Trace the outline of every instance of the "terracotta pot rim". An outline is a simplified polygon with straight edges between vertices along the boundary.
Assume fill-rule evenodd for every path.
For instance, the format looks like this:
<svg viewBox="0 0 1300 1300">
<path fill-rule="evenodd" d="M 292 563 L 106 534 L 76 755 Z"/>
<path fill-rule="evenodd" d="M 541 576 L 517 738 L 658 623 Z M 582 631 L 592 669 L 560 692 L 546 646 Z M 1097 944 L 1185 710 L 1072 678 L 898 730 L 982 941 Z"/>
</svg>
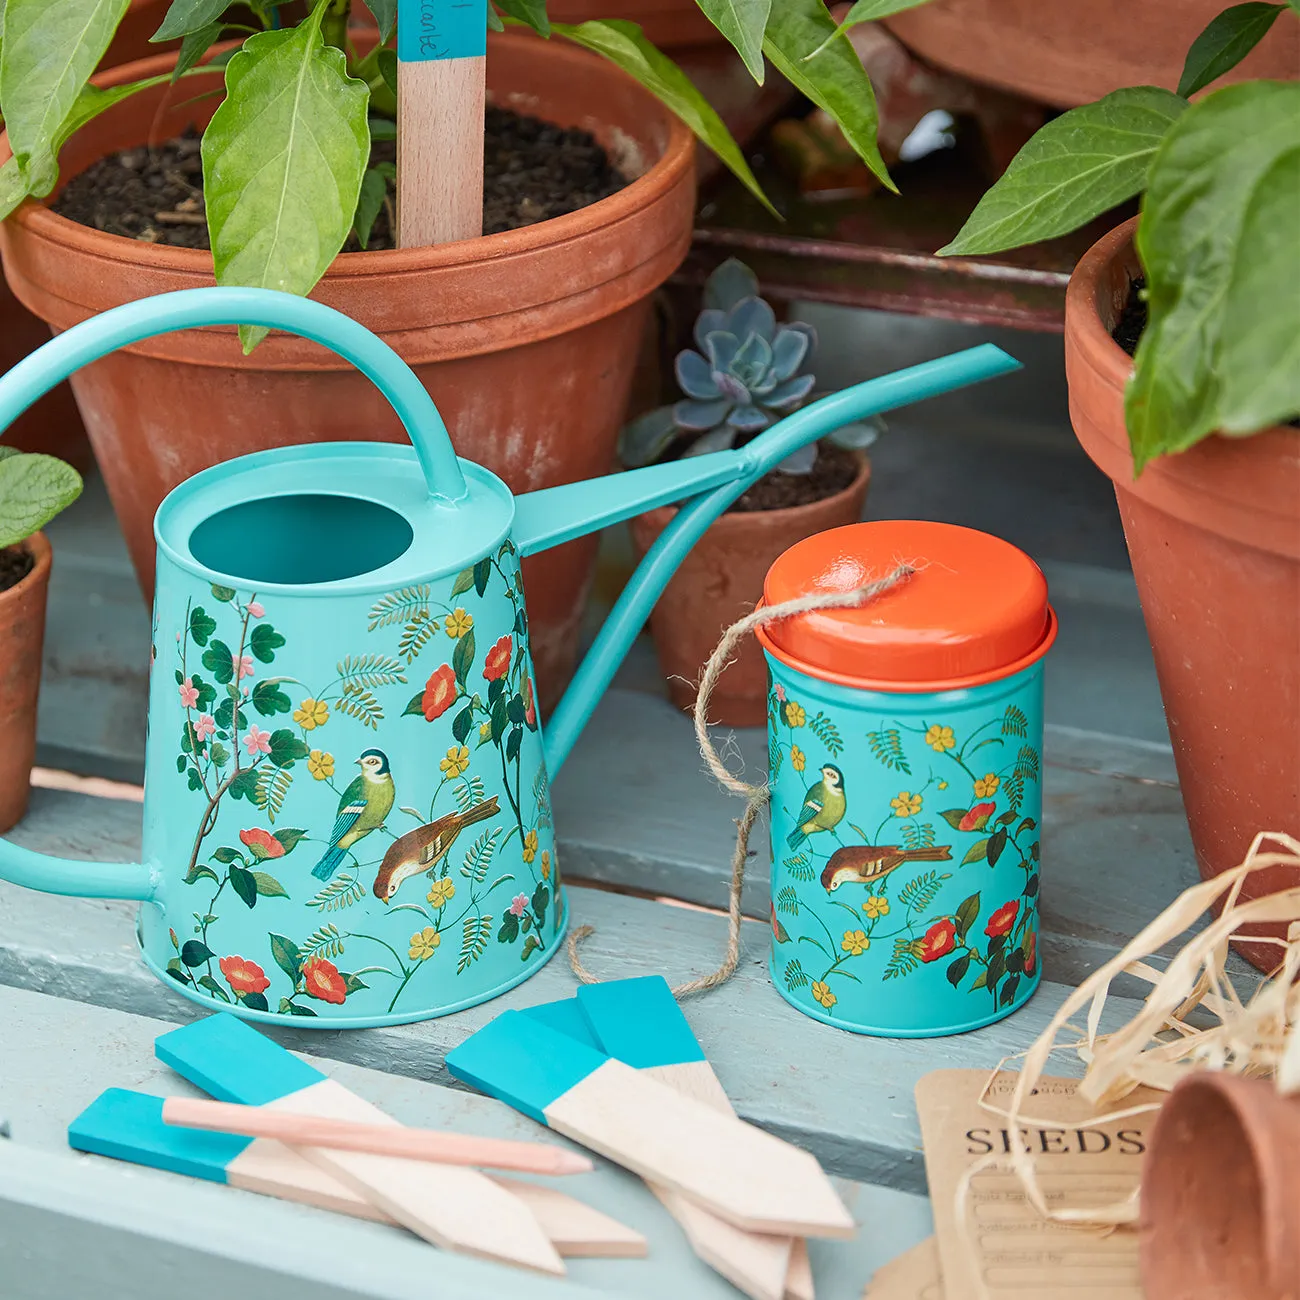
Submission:
<svg viewBox="0 0 1300 1300">
<path fill-rule="evenodd" d="M 857 474 L 846 487 L 828 496 L 798 505 L 774 509 L 737 512 L 725 512 L 709 526 L 709 532 L 722 527 L 735 526 L 740 522 L 758 519 L 769 520 L 778 525 L 794 519 L 802 514 L 826 508 L 833 503 L 837 504 L 857 493 L 869 482 L 871 473 L 871 460 L 865 451 L 853 450 L 852 454 L 861 461 Z M 656 520 L 672 518 L 681 507 L 675 503 L 658 507 L 644 513 L 643 518 Z"/>
<path fill-rule="evenodd" d="M 8 607 L 23 599 L 31 587 L 40 585 L 46 581 L 52 564 L 52 546 L 43 531 L 39 530 L 14 546 L 28 549 L 33 554 L 34 562 L 32 569 L 15 585 L 0 593 L 0 622 L 4 622 Z"/>
<path fill-rule="evenodd" d="M 684 123 L 643 89 L 646 101 L 660 112 L 669 132 L 661 156 L 620 191 L 579 210 L 522 228 L 436 246 L 339 254 L 325 274 L 331 281 L 379 276 L 492 261 L 576 241 L 597 228 L 611 226 L 633 216 L 670 191 L 681 166 L 693 163 L 694 137 Z M 74 247 L 112 262 L 153 265 L 156 269 L 212 277 L 211 253 L 204 250 L 155 245 L 87 227 L 53 212 L 44 202 L 28 198 L 9 218 L 28 232 L 58 246 Z M 552 60 L 612 70 L 612 66 L 586 50 L 544 42 L 530 33 L 490 34 L 489 44 L 523 45 L 531 41 Z M 110 86 L 158 75 L 174 66 L 179 53 L 167 52 L 104 70 L 91 79 L 97 86 Z M 0 165 L 12 156 L 6 131 L 0 134 Z M 223 69 L 211 69 L 212 78 L 224 77 Z M 239 44 L 230 41 L 217 49 Z M 647 260 L 657 251 L 647 249 Z"/>
</svg>

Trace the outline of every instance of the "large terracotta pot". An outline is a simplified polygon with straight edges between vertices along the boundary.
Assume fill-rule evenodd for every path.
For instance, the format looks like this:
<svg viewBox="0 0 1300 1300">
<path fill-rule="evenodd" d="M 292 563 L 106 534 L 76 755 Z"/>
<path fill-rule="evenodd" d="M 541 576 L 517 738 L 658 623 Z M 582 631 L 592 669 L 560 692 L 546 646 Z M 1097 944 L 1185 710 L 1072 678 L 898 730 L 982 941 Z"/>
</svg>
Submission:
<svg viewBox="0 0 1300 1300">
<path fill-rule="evenodd" d="M 1122 87 L 1153 84 L 1175 90 L 1189 45 L 1224 5 L 1223 0 L 932 0 L 921 6 L 885 19 L 887 26 L 914 51 L 941 66 L 979 81 L 1063 108 L 1080 105 Z M 1248 78 L 1294 78 L 1300 70 L 1300 24 L 1283 12 L 1261 44 L 1217 85 Z"/>
<path fill-rule="evenodd" d="M 63 383 L 18 418 L 3 435 L 5 443 L 30 451 L 55 455 L 70 461 L 84 474 L 93 462 L 90 448 L 70 387 Z M 109 68 L 157 53 L 160 47 L 149 45 L 149 39 L 161 23 L 171 0 L 133 0 L 101 65 Z M 0 281 L 0 373 L 5 373 L 49 338 L 49 330 L 44 323 L 18 303 L 5 283 Z"/>
<path fill-rule="evenodd" d="M 460 452 L 497 472 L 518 492 L 609 473 L 651 295 L 680 263 L 689 247 L 694 203 L 693 142 L 690 132 L 643 89 L 606 61 L 574 47 L 509 33 L 489 40 L 488 86 L 496 101 L 594 132 L 639 178 L 621 192 L 583 210 L 520 230 L 432 248 L 340 255 L 313 295 L 374 329 L 413 366 L 438 403 Z M 244 358 L 232 329 L 181 332 L 137 344 L 78 372 L 73 387 L 146 596 L 153 585 L 152 516 L 167 490 L 202 468 L 253 450 L 312 441 L 405 438 L 393 412 L 372 385 L 332 353 L 296 337 L 275 334 Z M 0 230 L 5 272 L 18 299 L 59 330 L 129 299 L 212 283 L 210 256 L 204 251 L 158 247 L 87 229 L 29 201 Z M 544 702 L 552 700 L 571 667 L 598 539 L 591 537 L 525 561 L 533 650 Z M 218 99 L 197 97 L 221 83 L 217 72 L 128 98 L 73 137 L 63 152 L 65 176 L 115 150 L 173 136 L 191 123 L 206 124 Z M 165 57 L 117 69 L 99 79 L 108 84 L 157 73 L 171 61 Z"/>
<path fill-rule="evenodd" d="M 762 596 L 765 578 L 772 563 L 792 545 L 817 533 L 860 521 L 870 479 L 870 464 L 865 456 L 853 482 L 839 493 L 819 501 L 788 509 L 726 513 L 718 519 L 690 552 L 666 588 L 651 616 L 651 629 L 659 662 L 674 703 L 685 711 L 693 710 L 699 676 L 726 628 L 752 611 Z M 747 640 L 720 678 L 710 701 L 710 721 L 727 726 L 763 726 L 766 718 L 767 665 L 757 640 Z M 674 517 L 677 507 L 662 507 L 630 521 L 636 556 L 642 557 Z"/>
<path fill-rule="evenodd" d="M 578 23 L 593 19 L 622 19 L 638 22 L 647 38 L 658 47 L 668 49 L 689 46 L 725 42 L 725 38 L 703 13 L 697 0 L 549 0 L 547 11 L 551 20 L 567 23 Z"/>
<path fill-rule="evenodd" d="M 37 702 L 40 682 L 47 593 L 52 560 L 51 546 L 43 533 L 38 532 L 22 544 L 34 557 L 33 569 L 16 585 L 0 593 L 0 738 L 0 834 L 8 831 L 25 814 L 36 743 Z"/>
<path fill-rule="evenodd" d="M 1132 361 L 1109 335 L 1140 267 L 1131 243 L 1135 221 L 1123 224 L 1094 245 L 1077 266 L 1066 294 L 1065 351 L 1071 418 L 1079 442 L 1114 484 L 1150 640 L 1199 868 L 1206 879 L 1240 863 L 1259 830 L 1300 834 L 1300 433 L 1279 427 L 1247 438 L 1212 437 L 1184 452 L 1156 460 L 1135 480 L 1122 400 Z M 1243 888 L 1247 898 L 1300 883 L 1300 873 L 1277 868 L 1253 874 Z M 1277 963 L 1276 946 L 1247 944 L 1242 953 L 1265 969 Z"/>
<path fill-rule="evenodd" d="M 1296 1300 L 1300 1295 L 1300 1097 L 1284 1098 L 1272 1082 L 1205 1072 L 1181 1081 L 1161 1108 L 1143 1164 L 1141 1202 L 1141 1265 L 1146 1300 Z"/>
</svg>

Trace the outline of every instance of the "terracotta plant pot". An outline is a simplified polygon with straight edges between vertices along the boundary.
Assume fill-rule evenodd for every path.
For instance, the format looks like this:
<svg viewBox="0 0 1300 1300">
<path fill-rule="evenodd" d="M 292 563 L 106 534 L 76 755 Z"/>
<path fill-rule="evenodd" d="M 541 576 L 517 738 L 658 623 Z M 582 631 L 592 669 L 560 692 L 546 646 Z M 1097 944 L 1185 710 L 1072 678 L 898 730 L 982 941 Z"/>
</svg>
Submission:
<svg viewBox="0 0 1300 1300">
<path fill-rule="evenodd" d="M 1164 1103 L 1152 1132 L 1142 1171 L 1141 1270 L 1146 1300 L 1297 1300 L 1300 1286 L 1300 1098 L 1283 1098 L 1272 1082 L 1206 1072 L 1181 1081 Z"/>
<path fill-rule="evenodd" d="M 850 486 L 830 497 L 794 508 L 724 514 L 711 526 L 674 575 L 652 613 L 651 628 L 659 662 L 675 706 L 685 711 L 693 710 L 699 676 L 726 628 L 753 610 L 762 596 L 764 580 L 772 563 L 793 544 L 817 533 L 860 521 L 870 480 L 870 463 L 864 454 L 860 469 Z M 767 667 L 757 640 L 749 639 L 720 678 L 709 707 L 710 721 L 732 727 L 763 726 L 766 718 Z M 631 520 L 630 528 L 638 559 L 644 555 L 675 515 L 677 507 L 663 507 Z"/>
<path fill-rule="evenodd" d="M 934 0 L 885 20 L 887 26 L 914 51 L 942 67 L 985 83 L 1063 108 L 1084 104 L 1122 87 L 1153 84 L 1175 90 L 1189 46 L 1209 21 L 1225 6 L 1222 0 L 1088 0 L 1084 3 L 1061 0 Z M 1216 84 L 1254 78 L 1294 78 L 1300 65 L 1300 27 L 1284 14 L 1257 48 Z"/>
<path fill-rule="evenodd" d="M 551 20 L 567 23 L 578 23 L 593 19 L 624 19 L 639 23 L 647 39 L 660 48 L 668 49 L 707 44 L 725 43 L 725 38 L 703 13 L 697 0 L 549 0 L 547 11 Z"/>
<path fill-rule="evenodd" d="M 70 387 L 63 383 L 18 418 L 2 436 L 5 443 L 27 451 L 56 455 L 70 462 L 84 474 L 89 470 L 94 460 Z M 0 373 L 5 373 L 48 339 L 51 333 L 46 325 L 18 302 L 4 282 L 0 280 Z M 161 47 L 149 45 L 149 39 L 161 23 L 171 0 L 133 0 L 102 63 L 109 68 L 157 53 Z"/>
<path fill-rule="evenodd" d="M 693 138 L 687 128 L 625 74 L 578 48 L 514 33 L 489 40 L 487 87 L 497 102 L 593 131 L 637 179 L 624 190 L 581 211 L 512 232 L 437 247 L 340 255 L 313 295 L 375 330 L 411 364 L 437 400 L 459 452 L 495 471 L 517 492 L 609 473 L 651 295 L 683 260 L 689 246 L 694 206 Z M 202 468 L 249 451 L 297 443 L 346 439 L 404 440 L 394 413 L 374 387 L 334 354 L 296 337 L 275 333 L 245 358 L 232 329 L 181 332 L 134 345 L 84 369 L 71 381 L 144 591 L 151 596 L 154 564 L 152 517 L 166 491 Z M 18 299 L 59 330 L 129 299 L 213 283 L 209 253 L 142 243 L 88 229 L 29 201 L 0 230 L 5 272 Z M 544 703 L 552 700 L 571 667 L 598 539 L 592 536 L 525 562 L 534 655 Z M 169 138 L 214 112 L 220 72 L 131 97 L 88 125 L 63 150 L 65 176 L 118 149 Z M 111 84 L 157 73 L 170 65 L 169 56 L 116 69 L 99 80 Z"/>
<path fill-rule="evenodd" d="M 21 819 L 26 810 L 36 742 L 37 705 L 40 682 L 48 584 L 52 561 L 51 546 L 43 533 L 37 532 L 21 545 L 34 556 L 34 568 L 16 585 L 0 593 L 0 738 L 0 834 L 5 833 Z"/>
<path fill-rule="evenodd" d="M 1300 785 L 1296 769 L 1300 710 L 1300 431 L 1280 427 L 1246 438 L 1212 437 L 1185 452 L 1153 461 L 1135 480 L 1122 400 L 1132 361 L 1110 336 L 1139 267 L 1131 242 L 1135 221 L 1124 224 L 1095 244 L 1077 266 L 1067 289 L 1065 351 L 1072 427 L 1088 455 L 1113 480 L 1156 667 L 1198 864 L 1205 879 L 1240 863 L 1259 830 L 1300 834 Z M 1246 898 L 1300 884 L 1300 874 L 1279 867 L 1254 874 L 1244 884 Z M 1240 951 L 1265 970 L 1279 960 L 1276 946 L 1245 944 Z"/>
</svg>

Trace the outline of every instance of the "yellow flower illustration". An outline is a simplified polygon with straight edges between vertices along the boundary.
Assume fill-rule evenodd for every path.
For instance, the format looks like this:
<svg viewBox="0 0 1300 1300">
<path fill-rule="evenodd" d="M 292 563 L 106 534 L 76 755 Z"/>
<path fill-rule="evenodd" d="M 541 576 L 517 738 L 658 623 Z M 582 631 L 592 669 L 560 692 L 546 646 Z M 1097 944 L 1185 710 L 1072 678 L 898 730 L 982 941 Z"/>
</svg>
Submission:
<svg viewBox="0 0 1300 1300">
<path fill-rule="evenodd" d="M 825 982 L 816 981 L 811 984 L 811 993 L 815 1000 L 828 1010 L 835 1005 L 837 998 Z"/>
<path fill-rule="evenodd" d="M 442 908 L 455 895 L 455 884 L 450 878 L 444 878 L 433 882 L 427 896 L 428 901 L 434 908 Z"/>
<path fill-rule="evenodd" d="M 485 742 L 489 740 L 491 736 L 491 726 L 490 722 L 486 722 L 480 725 L 479 732 L 479 736 L 480 742 Z"/>
<path fill-rule="evenodd" d="M 333 776 L 335 768 L 334 756 L 330 753 L 316 749 L 312 749 L 309 755 L 307 764 L 309 773 L 315 780 L 320 781 L 326 780 Z"/>
<path fill-rule="evenodd" d="M 806 764 L 806 754 L 797 746 L 792 746 L 791 751 L 791 764 L 795 771 L 804 771 Z"/>
<path fill-rule="evenodd" d="M 955 747 L 956 743 L 953 728 L 946 726 L 936 725 L 931 726 L 926 733 L 925 742 L 937 752 L 942 753 Z"/>
<path fill-rule="evenodd" d="M 538 847 L 538 836 L 536 830 L 530 830 L 526 835 L 523 843 L 522 854 L 524 863 L 532 863 L 536 855 Z"/>
<path fill-rule="evenodd" d="M 785 714 L 788 725 L 793 728 L 802 727 L 806 722 L 806 713 L 802 706 L 790 700 L 785 706 Z"/>
<path fill-rule="evenodd" d="M 446 756 L 439 764 L 440 768 L 446 775 L 448 779 L 454 779 L 459 777 L 468 769 L 470 758 L 468 749 L 463 746 L 452 746 L 447 752 Z"/>
<path fill-rule="evenodd" d="M 921 809 L 923 800 L 921 795 L 904 790 L 890 802 L 896 816 L 902 818 L 916 815 Z"/>
<path fill-rule="evenodd" d="M 329 715 L 329 707 L 325 701 L 309 698 L 305 698 L 293 714 L 293 720 L 304 730 L 310 731 L 325 724 Z"/>
<path fill-rule="evenodd" d="M 992 773 L 988 773 L 983 778 L 974 780 L 974 793 L 977 798 L 985 798 L 993 796 L 1000 786 L 1000 780 L 998 776 Z"/>
<path fill-rule="evenodd" d="M 452 639 L 458 639 L 470 631 L 473 626 L 473 618 L 462 607 L 458 607 L 444 619 L 444 626 L 447 633 Z"/>
<path fill-rule="evenodd" d="M 946 790 L 948 787 L 948 782 L 944 780 L 939 780 L 937 789 L 942 790 Z"/>
<path fill-rule="evenodd" d="M 440 945 L 440 934 L 432 927 L 427 927 L 411 936 L 409 943 L 409 956 L 412 960 L 421 961 L 429 959 Z"/>
<path fill-rule="evenodd" d="M 869 896 L 867 900 L 860 906 L 868 918 L 873 920 L 888 914 L 890 910 L 889 900 L 883 896 Z"/>
<path fill-rule="evenodd" d="M 863 930 L 845 930 L 841 945 L 842 950 L 854 956 L 860 955 L 870 947 L 870 940 Z"/>
<path fill-rule="evenodd" d="M 549 880 L 551 872 L 551 856 L 549 851 L 543 851 L 541 858 L 541 873 L 544 880 Z"/>
</svg>

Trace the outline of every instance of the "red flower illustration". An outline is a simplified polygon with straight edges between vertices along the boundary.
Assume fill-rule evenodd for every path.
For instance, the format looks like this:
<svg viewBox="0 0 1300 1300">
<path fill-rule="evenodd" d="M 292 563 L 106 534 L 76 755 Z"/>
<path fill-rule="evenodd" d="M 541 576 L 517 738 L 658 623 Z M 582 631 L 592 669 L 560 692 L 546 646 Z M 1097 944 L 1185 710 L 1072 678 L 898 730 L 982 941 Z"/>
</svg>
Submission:
<svg viewBox="0 0 1300 1300">
<path fill-rule="evenodd" d="M 250 828 L 239 831 L 239 839 L 248 848 L 257 861 L 281 857 L 285 852 L 284 846 L 267 830 L 259 828 Z"/>
<path fill-rule="evenodd" d="M 1010 931 L 1015 923 L 1019 908 L 1019 901 L 1013 900 L 1004 904 L 994 912 L 985 928 L 985 934 L 991 937 L 1004 935 Z"/>
<path fill-rule="evenodd" d="M 919 954 L 923 962 L 928 963 L 938 960 L 951 952 L 956 945 L 956 929 L 952 920 L 944 919 L 929 928 L 920 942 L 921 949 Z"/>
<path fill-rule="evenodd" d="M 525 722 L 530 728 L 536 726 L 536 714 L 533 688 L 530 675 L 525 674 L 523 685 L 523 698 L 525 709 Z"/>
<path fill-rule="evenodd" d="M 447 711 L 455 701 L 457 694 L 455 674 L 450 664 L 444 664 L 429 677 L 421 701 L 421 709 L 427 721 L 434 721 Z"/>
<path fill-rule="evenodd" d="M 1031 929 L 1026 932 L 1022 948 L 1024 956 L 1024 970 L 1026 975 L 1033 976 L 1036 968 L 1036 932 Z"/>
<path fill-rule="evenodd" d="M 309 960 L 303 964 L 302 973 L 306 991 L 312 997 L 335 1005 L 344 1004 L 347 991 L 345 979 L 333 963 L 323 958 L 318 957 Z"/>
<path fill-rule="evenodd" d="M 995 802 L 983 802 L 975 805 L 966 813 L 959 823 L 957 829 L 961 831 L 982 830 L 996 808 Z"/>
<path fill-rule="evenodd" d="M 486 655 L 483 673 L 483 677 L 490 682 L 503 678 L 509 670 L 512 651 L 512 637 L 508 635 L 499 639 Z"/>
<path fill-rule="evenodd" d="M 232 955 L 221 959 L 218 964 L 222 974 L 236 994 L 262 993 L 269 987 L 270 983 L 262 968 L 255 963 L 236 955 Z"/>
</svg>

